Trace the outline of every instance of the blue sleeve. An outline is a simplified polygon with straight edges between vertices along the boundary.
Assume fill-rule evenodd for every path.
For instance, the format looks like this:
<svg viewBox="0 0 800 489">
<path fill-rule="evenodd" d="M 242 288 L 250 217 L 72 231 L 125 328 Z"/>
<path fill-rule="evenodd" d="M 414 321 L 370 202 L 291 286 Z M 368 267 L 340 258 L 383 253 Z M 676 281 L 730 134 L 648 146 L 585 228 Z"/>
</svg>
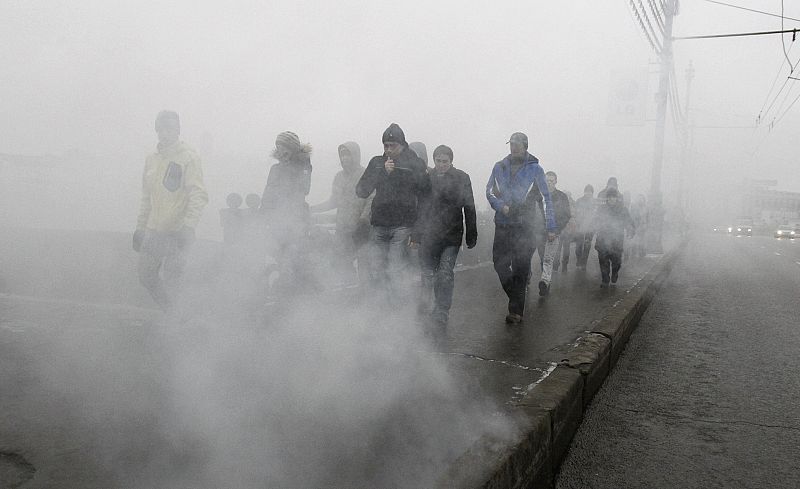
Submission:
<svg viewBox="0 0 800 489">
<path fill-rule="evenodd" d="M 499 187 L 498 182 L 500 171 L 499 165 L 495 165 L 486 186 L 486 196 L 492 208 L 497 212 L 501 212 L 502 209 L 506 204 L 499 194 Z"/>
<path fill-rule="evenodd" d="M 545 217 L 546 228 L 548 232 L 556 232 L 557 228 L 555 217 L 554 208 L 551 196 L 547 187 L 547 183 L 545 174 L 541 167 L 538 167 L 536 172 L 535 179 L 536 184 L 543 198 L 543 205 Z"/>
</svg>

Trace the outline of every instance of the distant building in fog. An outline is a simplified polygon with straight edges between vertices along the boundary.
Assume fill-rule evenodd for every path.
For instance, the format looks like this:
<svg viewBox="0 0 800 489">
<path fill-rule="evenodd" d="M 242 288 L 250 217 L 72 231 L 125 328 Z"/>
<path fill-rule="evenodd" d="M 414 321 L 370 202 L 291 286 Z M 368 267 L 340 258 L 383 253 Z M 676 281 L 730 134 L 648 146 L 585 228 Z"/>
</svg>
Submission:
<svg viewBox="0 0 800 489">
<path fill-rule="evenodd" d="M 777 186 L 777 180 L 746 180 L 742 184 L 734 201 L 738 201 L 737 216 L 744 216 L 753 218 L 756 224 L 770 225 L 795 223 L 800 221 L 800 192 L 779 191 L 771 188 Z"/>
</svg>

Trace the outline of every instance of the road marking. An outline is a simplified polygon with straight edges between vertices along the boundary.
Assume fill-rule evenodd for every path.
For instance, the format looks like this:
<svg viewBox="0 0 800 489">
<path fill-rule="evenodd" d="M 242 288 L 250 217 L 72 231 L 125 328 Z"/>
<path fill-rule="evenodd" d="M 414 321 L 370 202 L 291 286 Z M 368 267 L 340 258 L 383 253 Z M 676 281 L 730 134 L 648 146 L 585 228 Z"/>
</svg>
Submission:
<svg viewBox="0 0 800 489">
<path fill-rule="evenodd" d="M 778 256 L 782 256 L 781 253 L 777 252 L 774 252 L 774 254 Z"/>
<path fill-rule="evenodd" d="M 799 265 L 800 265 L 800 261 L 796 261 L 796 264 Z"/>
</svg>

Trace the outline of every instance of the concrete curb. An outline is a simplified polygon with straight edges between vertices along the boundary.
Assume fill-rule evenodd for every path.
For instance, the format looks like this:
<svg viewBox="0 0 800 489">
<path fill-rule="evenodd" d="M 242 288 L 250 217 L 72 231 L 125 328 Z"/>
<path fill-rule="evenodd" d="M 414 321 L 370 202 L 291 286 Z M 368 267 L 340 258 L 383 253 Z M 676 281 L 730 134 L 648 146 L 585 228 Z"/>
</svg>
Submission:
<svg viewBox="0 0 800 489">
<path fill-rule="evenodd" d="M 579 426 L 586 408 L 618 360 L 628 339 L 657 292 L 666 280 L 675 260 L 687 244 L 683 241 L 676 249 L 663 256 L 648 273 L 615 304 L 608 315 L 592 325 L 590 332 L 573 343 L 562 357 L 557 367 L 546 377 L 532 387 L 513 409 L 525 427 L 522 437 L 514 446 L 508 447 L 494 440 L 483 439 L 453 464 L 438 484 L 438 488 L 493 489 L 549 488 L 554 487 L 554 477 Z"/>
</svg>

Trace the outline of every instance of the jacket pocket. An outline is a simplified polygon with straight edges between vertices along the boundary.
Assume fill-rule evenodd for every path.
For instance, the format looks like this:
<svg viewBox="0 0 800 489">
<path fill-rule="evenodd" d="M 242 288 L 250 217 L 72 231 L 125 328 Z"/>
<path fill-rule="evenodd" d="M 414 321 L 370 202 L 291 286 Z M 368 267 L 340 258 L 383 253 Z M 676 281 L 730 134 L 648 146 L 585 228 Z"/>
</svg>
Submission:
<svg viewBox="0 0 800 489">
<path fill-rule="evenodd" d="M 183 172 L 182 167 L 171 160 L 163 177 L 162 184 L 168 191 L 173 192 L 177 191 L 181 187 Z"/>
</svg>

